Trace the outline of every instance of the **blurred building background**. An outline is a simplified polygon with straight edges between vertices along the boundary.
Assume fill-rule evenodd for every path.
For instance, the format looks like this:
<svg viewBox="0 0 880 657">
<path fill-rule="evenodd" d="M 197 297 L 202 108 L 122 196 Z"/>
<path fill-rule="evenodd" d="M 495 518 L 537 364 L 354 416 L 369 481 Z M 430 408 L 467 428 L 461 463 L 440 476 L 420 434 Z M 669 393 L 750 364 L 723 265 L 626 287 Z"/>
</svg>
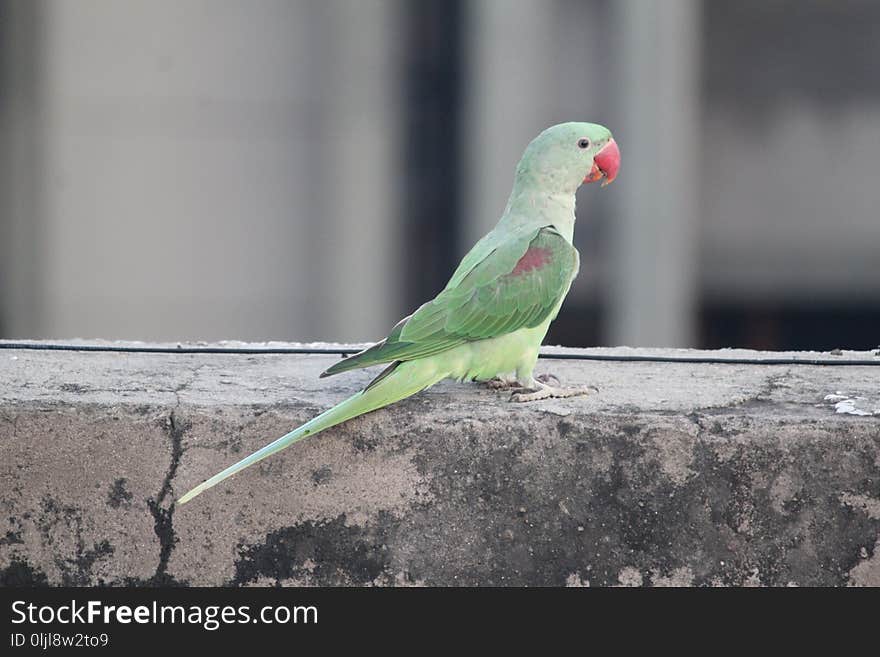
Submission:
<svg viewBox="0 0 880 657">
<path fill-rule="evenodd" d="M 93 337 L 162 340 L 207 339 L 368 340 L 380 337 L 402 316 L 439 291 L 468 247 L 495 223 L 505 203 L 517 159 L 530 139 L 548 125 L 567 120 L 597 121 L 612 128 L 623 153 L 621 175 L 612 187 L 580 190 L 576 244 L 582 255 L 581 273 L 547 341 L 569 345 L 742 346 L 765 348 L 872 348 L 880 341 L 880 4 L 871 0 L 743 0 L 734 3 L 693 0 L 72 0 L 0 0 L 0 337 Z"/>
</svg>

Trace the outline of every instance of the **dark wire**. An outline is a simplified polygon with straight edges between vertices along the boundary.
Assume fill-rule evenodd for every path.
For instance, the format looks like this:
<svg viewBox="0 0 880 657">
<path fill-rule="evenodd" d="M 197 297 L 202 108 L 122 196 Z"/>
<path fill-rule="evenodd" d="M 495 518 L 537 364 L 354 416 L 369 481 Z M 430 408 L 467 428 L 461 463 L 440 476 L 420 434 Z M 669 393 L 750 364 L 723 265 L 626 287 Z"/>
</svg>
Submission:
<svg viewBox="0 0 880 657">
<path fill-rule="evenodd" d="M 181 354 L 271 355 L 297 354 L 346 356 L 357 352 L 361 349 L 321 347 L 257 348 L 241 347 L 199 347 L 187 346 L 167 347 L 145 346 L 81 345 L 64 344 L 0 342 L 0 349 L 124 353 Z M 700 364 L 788 365 L 833 366 L 880 366 L 880 358 L 871 360 L 859 359 L 802 358 L 782 357 L 777 358 L 705 357 L 634 355 L 616 355 L 546 352 L 538 355 L 543 359 L 623 362 L 689 363 Z"/>
</svg>

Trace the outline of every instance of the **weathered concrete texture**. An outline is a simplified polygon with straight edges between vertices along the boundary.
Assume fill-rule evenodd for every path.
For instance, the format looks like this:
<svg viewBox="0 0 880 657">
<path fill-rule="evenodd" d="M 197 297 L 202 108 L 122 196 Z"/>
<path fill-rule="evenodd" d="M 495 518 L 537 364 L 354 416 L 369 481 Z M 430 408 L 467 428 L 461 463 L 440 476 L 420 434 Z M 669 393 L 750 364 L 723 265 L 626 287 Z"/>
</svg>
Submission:
<svg viewBox="0 0 880 657">
<path fill-rule="evenodd" d="M 595 384 L 601 391 L 590 397 L 517 405 L 475 384 L 441 383 L 428 391 L 294 446 L 178 509 L 172 500 L 191 486 L 367 383 L 375 372 L 357 372 L 319 381 L 317 374 L 335 360 L 333 356 L 130 354 L 0 350 L 0 470 L 4 527 L 0 526 L 1 583 L 250 585 L 285 584 L 426 585 L 879 585 L 880 569 L 880 368 L 540 361 L 538 370 L 554 372 L 568 384 Z M 878 359 L 868 352 L 823 357 Z"/>
</svg>

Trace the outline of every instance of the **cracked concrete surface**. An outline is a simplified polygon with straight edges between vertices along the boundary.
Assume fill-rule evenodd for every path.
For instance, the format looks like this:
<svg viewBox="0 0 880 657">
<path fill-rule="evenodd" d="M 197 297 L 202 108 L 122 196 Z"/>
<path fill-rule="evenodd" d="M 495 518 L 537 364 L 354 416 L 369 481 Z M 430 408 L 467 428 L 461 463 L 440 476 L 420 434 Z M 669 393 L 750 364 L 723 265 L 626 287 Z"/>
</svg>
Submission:
<svg viewBox="0 0 880 657">
<path fill-rule="evenodd" d="M 414 397 L 311 438 L 249 469 L 179 509 L 172 501 L 191 486 L 353 392 L 370 380 L 373 370 L 319 380 L 318 376 L 336 357 L 307 355 L 153 354 L 0 350 L 0 474 L 4 527 L 0 526 L 0 584 L 265 585 L 269 584 L 651 586 L 712 585 L 877 585 L 880 579 L 880 415 L 841 414 L 835 404 L 841 394 L 862 400 L 861 409 L 880 408 L 880 367 L 568 361 L 540 360 L 537 372 L 554 372 L 566 385 L 596 385 L 597 395 L 509 405 L 507 395 L 472 384 L 442 383 Z M 710 355 L 761 358 L 781 355 L 729 350 Z M 589 354 L 645 354 L 637 350 L 583 350 Z M 880 360 L 875 354 L 846 352 L 837 358 Z M 662 350 L 660 356 L 701 353 Z M 805 357 L 835 359 L 835 355 L 801 354 Z"/>
</svg>

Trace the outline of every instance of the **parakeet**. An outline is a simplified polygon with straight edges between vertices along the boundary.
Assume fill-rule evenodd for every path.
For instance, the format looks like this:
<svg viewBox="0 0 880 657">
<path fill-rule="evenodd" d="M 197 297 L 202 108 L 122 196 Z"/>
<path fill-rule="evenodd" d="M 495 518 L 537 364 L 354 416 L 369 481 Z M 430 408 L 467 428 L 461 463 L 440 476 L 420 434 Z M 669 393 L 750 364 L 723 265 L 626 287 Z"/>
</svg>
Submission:
<svg viewBox="0 0 880 657">
<path fill-rule="evenodd" d="M 504 212 L 496 226 L 466 254 L 443 291 L 396 324 L 384 340 L 327 368 L 322 377 L 379 364 L 388 366 L 361 391 L 193 488 L 178 500 L 181 505 L 235 473 L 304 438 L 355 417 L 399 401 L 445 379 L 486 381 L 494 388 L 514 387 L 513 402 L 586 394 L 588 388 L 563 388 L 532 377 L 540 346 L 567 293 L 579 267 L 579 255 L 572 243 L 575 218 L 575 193 L 581 184 L 604 179 L 603 186 L 616 178 L 620 163 L 620 151 L 609 130 L 598 124 L 570 122 L 547 128 L 528 145 L 516 169 L 513 188 Z"/>
</svg>

